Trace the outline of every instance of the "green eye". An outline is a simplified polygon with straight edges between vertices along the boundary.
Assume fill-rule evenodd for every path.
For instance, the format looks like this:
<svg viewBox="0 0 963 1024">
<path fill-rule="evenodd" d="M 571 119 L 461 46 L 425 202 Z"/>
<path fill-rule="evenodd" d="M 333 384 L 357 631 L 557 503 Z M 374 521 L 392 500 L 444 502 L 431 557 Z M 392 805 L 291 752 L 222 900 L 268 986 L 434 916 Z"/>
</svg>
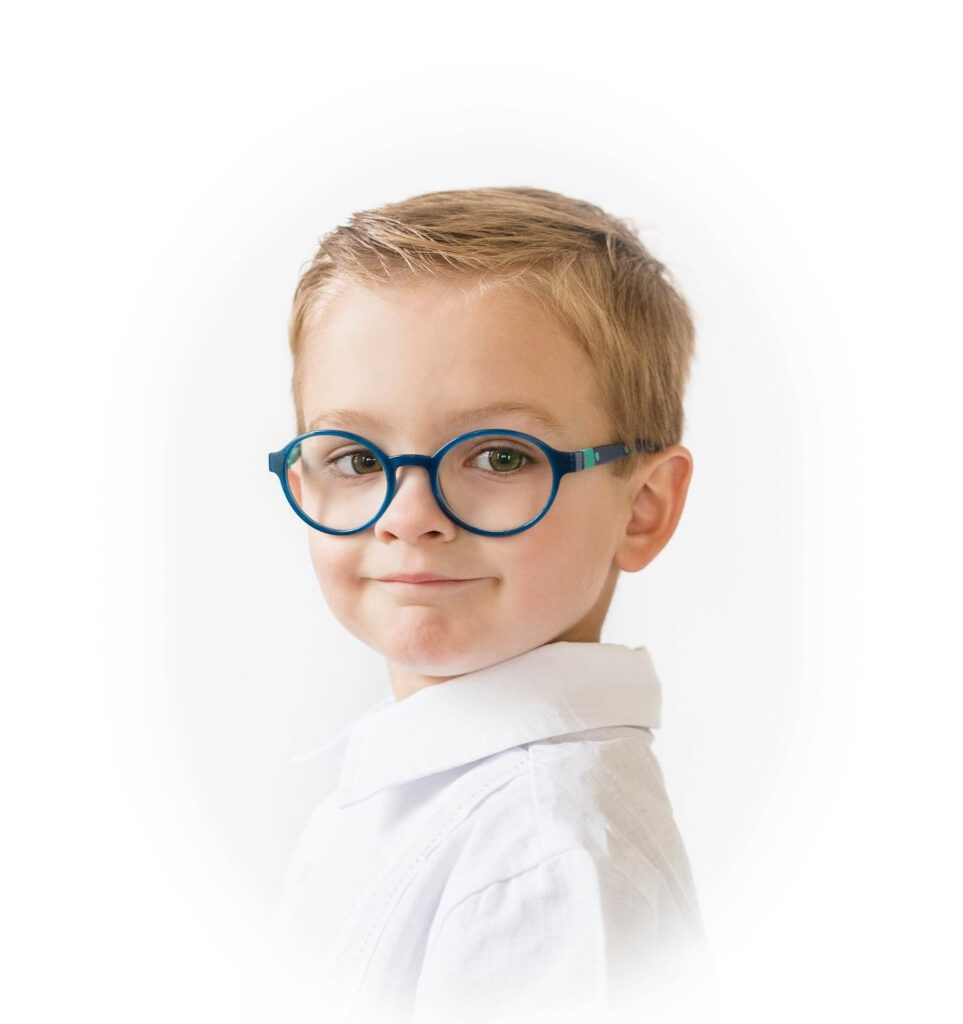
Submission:
<svg viewBox="0 0 963 1024">
<path fill-rule="evenodd" d="M 506 470 L 510 471 L 519 468 L 525 456 L 520 452 L 516 450 L 507 448 L 501 448 L 497 449 L 491 449 L 484 454 L 490 455 L 488 462 L 491 467 L 497 471 Z"/>
<path fill-rule="evenodd" d="M 382 468 L 380 461 L 370 452 L 365 450 L 346 454 L 333 461 L 337 464 L 346 460 L 352 471 L 351 475 L 368 475 L 379 472 Z"/>
<path fill-rule="evenodd" d="M 468 459 L 468 463 L 476 469 L 483 470 L 488 474 L 507 476 L 516 473 L 526 465 L 533 461 L 532 457 L 517 448 L 505 446 L 487 447 L 477 451 Z"/>
</svg>

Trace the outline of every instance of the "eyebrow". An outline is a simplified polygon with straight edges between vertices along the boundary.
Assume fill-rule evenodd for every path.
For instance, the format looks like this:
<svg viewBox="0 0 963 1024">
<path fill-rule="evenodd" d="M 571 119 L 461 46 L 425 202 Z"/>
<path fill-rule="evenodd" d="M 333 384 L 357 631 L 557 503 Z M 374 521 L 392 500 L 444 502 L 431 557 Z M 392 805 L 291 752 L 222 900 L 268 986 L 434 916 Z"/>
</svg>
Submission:
<svg viewBox="0 0 963 1024">
<path fill-rule="evenodd" d="M 502 415 L 517 415 L 524 416 L 543 427 L 559 432 L 563 430 L 562 424 L 546 409 L 534 404 L 523 402 L 502 402 L 487 405 L 469 410 L 464 410 L 451 416 L 447 421 L 454 429 L 458 430 L 481 419 Z M 319 413 L 312 418 L 307 429 L 312 431 L 326 428 L 360 430 L 368 425 L 385 431 L 387 426 L 384 420 L 378 416 L 349 409 L 336 409 Z"/>
</svg>

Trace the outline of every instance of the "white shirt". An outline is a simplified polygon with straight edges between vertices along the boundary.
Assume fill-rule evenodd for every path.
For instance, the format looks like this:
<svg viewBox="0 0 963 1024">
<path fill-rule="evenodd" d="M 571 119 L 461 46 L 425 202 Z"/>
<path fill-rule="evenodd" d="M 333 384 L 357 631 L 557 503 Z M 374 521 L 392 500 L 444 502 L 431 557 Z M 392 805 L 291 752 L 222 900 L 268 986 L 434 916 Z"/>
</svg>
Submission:
<svg viewBox="0 0 963 1024">
<path fill-rule="evenodd" d="M 711 960 L 687 857 L 650 743 L 660 720 L 661 689 L 647 650 L 614 644 L 555 642 L 414 693 L 398 703 L 390 694 L 333 739 L 345 746 L 339 784 L 314 810 L 290 858 L 273 924 L 277 936 L 294 947 L 315 979 L 324 1020 L 487 1021 L 617 1010 L 709 979 Z"/>
</svg>

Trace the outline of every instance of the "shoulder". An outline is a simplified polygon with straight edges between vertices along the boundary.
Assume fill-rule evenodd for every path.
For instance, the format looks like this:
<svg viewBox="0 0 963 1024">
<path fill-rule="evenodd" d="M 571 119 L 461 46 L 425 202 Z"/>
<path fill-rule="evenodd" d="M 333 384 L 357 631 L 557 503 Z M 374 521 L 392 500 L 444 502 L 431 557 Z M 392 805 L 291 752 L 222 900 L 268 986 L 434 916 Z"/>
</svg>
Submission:
<svg viewBox="0 0 963 1024">
<path fill-rule="evenodd" d="M 517 879 L 519 892 L 538 876 L 534 869 L 550 867 L 592 871 L 605 877 L 610 887 L 623 888 L 654 905 L 681 904 L 686 911 L 698 911 L 685 849 L 675 824 L 659 766 L 651 751 L 652 733 L 647 729 L 620 725 L 564 735 L 515 748 L 516 772 L 478 803 L 458 831 L 458 852 L 447 888 L 450 899 L 457 900 L 509 879 Z"/>
<path fill-rule="evenodd" d="M 547 842 L 562 846 L 580 843 L 604 842 L 613 832 L 638 845 L 645 846 L 664 838 L 673 815 L 660 766 L 652 750 L 652 732 L 647 728 L 632 726 L 611 726 L 558 737 L 529 745 L 529 774 L 535 803 Z"/>
<path fill-rule="evenodd" d="M 671 907 L 684 915 L 698 917 L 698 905 L 688 857 L 674 817 L 660 765 L 652 750 L 652 731 L 645 727 L 613 726 L 557 738 L 530 746 L 530 770 L 538 818 L 547 845 L 556 847 L 583 846 L 592 851 L 607 870 L 620 874 L 652 903 L 667 911 Z"/>
</svg>

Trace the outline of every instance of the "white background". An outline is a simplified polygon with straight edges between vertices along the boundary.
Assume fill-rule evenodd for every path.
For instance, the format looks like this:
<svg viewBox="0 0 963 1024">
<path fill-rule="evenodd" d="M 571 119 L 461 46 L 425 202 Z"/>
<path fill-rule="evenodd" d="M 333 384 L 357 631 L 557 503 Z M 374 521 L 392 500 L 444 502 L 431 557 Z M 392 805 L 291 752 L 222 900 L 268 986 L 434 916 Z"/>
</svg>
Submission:
<svg viewBox="0 0 963 1024">
<path fill-rule="evenodd" d="M 655 742 L 697 882 L 722 993 L 713 1020 L 958 1020 L 959 919 L 959 692 L 960 256 L 959 57 L 945 4 L 590 4 L 281 4 L 53 5 L 12 16 L 1 44 L 4 105 L 3 219 L 4 645 L 2 740 L 7 1019 L 52 1021 L 94 1011 L 100 1020 L 301 1020 L 300 1000 L 261 938 L 286 856 L 304 817 L 332 780 L 329 761 L 290 762 L 388 691 L 383 664 L 334 622 L 312 577 L 304 533 L 267 470 L 266 454 L 294 436 L 285 323 L 294 286 L 320 235 L 353 211 L 433 189 L 523 184 L 563 191 L 633 220 L 693 303 L 699 331 L 685 439 L 696 465 L 687 507 L 676 535 L 652 567 L 622 581 L 602 640 L 649 647 L 664 687 L 663 727 Z"/>
</svg>

